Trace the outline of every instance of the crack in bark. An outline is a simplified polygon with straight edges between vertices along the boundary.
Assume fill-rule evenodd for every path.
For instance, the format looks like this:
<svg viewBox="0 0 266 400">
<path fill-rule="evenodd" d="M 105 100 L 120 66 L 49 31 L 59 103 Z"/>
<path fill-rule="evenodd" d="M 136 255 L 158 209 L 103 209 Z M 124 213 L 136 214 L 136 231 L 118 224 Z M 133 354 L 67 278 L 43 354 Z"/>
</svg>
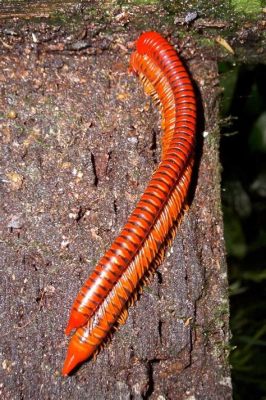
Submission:
<svg viewBox="0 0 266 400">
<path fill-rule="evenodd" d="M 93 153 L 91 151 L 91 160 L 92 168 L 94 176 L 94 181 L 93 183 L 96 188 L 98 186 L 98 182 L 99 180 L 97 174 L 96 168 L 95 157 Z"/>
<path fill-rule="evenodd" d="M 155 358 L 147 361 L 147 370 L 148 384 L 148 388 L 146 392 L 143 396 L 143 400 L 147 400 L 150 399 L 154 391 L 154 365 L 159 363 L 162 360 Z"/>
<path fill-rule="evenodd" d="M 157 143 L 156 130 L 154 129 L 152 129 L 152 143 L 150 147 L 150 150 L 152 150 L 152 158 L 155 165 L 156 163 L 156 166 L 158 162 L 156 153 L 157 147 Z"/>
<path fill-rule="evenodd" d="M 80 222 L 85 215 L 88 210 L 90 210 L 88 207 L 88 209 L 81 206 L 80 206 L 76 217 L 75 220 L 78 224 Z"/>
<path fill-rule="evenodd" d="M 114 225 L 116 225 L 117 221 L 118 214 L 117 199 L 114 199 L 113 201 L 114 217 Z"/>
</svg>

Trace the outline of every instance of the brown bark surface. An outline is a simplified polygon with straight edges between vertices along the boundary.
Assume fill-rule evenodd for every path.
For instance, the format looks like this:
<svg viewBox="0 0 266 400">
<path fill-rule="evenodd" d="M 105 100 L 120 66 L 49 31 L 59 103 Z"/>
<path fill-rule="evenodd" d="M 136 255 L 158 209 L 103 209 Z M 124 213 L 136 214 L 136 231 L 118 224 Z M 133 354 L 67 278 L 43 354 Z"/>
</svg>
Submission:
<svg viewBox="0 0 266 400">
<path fill-rule="evenodd" d="M 71 378 L 61 378 L 60 373 L 68 342 L 63 333 L 71 304 L 77 292 L 98 259 L 120 230 L 144 189 L 160 157 L 159 114 L 145 95 L 140 84 L 127 70 L 131 44 L 140 32 L 108 34 L 104 31 L 93 32 L 93 27 L 82 27 L 77 35 L 69 35 L 66 30 L 41 23 L 33 26 L 28 25 L 16 30 L 16 21 L 6 31 L 2 30 L 0 61 L 1 102 L 0 107 L 1 150 L 0 275 L 1 312 L 0 395 L 4 400 L 26 399 L 231 399 L 231 390 L 228 360 L 228 305 L 227 282 L 220 197 L 220 171 L 218 155 L 219 136 L 217 127 L 218 113 L 217 105 L 218 85 L 216 64 L 197 52 L 193 41 L 188 41 L 181 50 L 197 86 L 199 102 L 203 99 L 204 119 L 201 111 L 198 133 L 197 166 L 192 193 L 192 203 L 181 224 L 174 242 L 161 266 L 135 306 L 130 309 L 128 321 L 115 334 L 110 344 L 101 352 L 96 361 L 84 364 Z"/>
</svg>

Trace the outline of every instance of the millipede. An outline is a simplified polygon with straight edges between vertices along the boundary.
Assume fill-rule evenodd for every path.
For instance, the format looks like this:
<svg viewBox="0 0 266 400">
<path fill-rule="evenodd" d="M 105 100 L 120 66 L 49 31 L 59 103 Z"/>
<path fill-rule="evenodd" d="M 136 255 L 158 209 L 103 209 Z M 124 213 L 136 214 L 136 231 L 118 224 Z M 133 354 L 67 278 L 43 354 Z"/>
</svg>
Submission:
<svg viewBox="0 0 266 400">
<path fill-rule="evenodd" d="M 135 43 L 136 49 L 131 55 L 130 64 L 131 71 L 139 76 L 145 91 L 158 104 L 161 111 L 162 137 L 162 155 L 161 160 L 146 189 L 119 235 L 114 241 L 96 266 L 79 292 L 73 304 L 65 334 L 75 331 L 70 341 L 62 373 L 67 376 L 78 365 L 96 354 L 119 324 L 126 322 L 128 307 L 135 301 L 141 289 L 149 280 L 152 273 L 162 261 L 166 247 L 172 239 L 187 203 L 187 196 L 191 180 L 194 161 L 196 121 L 196 101 L 192 83 L 190 77 L 173 47 L 158 32 L 143 32 Z"/>
</svg>

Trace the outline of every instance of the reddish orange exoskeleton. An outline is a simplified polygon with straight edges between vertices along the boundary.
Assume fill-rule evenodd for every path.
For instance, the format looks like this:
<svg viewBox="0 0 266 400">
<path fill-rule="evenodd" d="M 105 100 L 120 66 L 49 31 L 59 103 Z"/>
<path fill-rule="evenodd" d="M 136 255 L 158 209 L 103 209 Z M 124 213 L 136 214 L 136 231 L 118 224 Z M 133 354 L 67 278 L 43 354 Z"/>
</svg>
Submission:
<svg viewBox="0 0 266 400">
<path fill-rule="evenodd" d="M 78 294 L 72 308 L 66 332 L 68 335 L 74 328 L 76 331 L 71 339 L 62 373 L 67 376 L 79 363 L 84 361 L 94 354 L 117 324 L 125 321 L 128 306 L 136 296 L 136 292 L 147 276 L 161 260 L 170 233 L 174 231 L 174 227 L 180 218 L 184 207 L 191 178 L 194 155 L 196 120 L 196 104 L 194 91 L 189 76 L 172 46 L 158 32 L 146 32 L 141 35 L 136 43 L 136 51 L 132 54 L 130 64 L 133 71 L 138 74 L 144 85 L 145 91 L 160 102 L 162 113 L 162 160 L 153 175 L 145 191 L 121 232 L 101 259 Z"/>
</svg>

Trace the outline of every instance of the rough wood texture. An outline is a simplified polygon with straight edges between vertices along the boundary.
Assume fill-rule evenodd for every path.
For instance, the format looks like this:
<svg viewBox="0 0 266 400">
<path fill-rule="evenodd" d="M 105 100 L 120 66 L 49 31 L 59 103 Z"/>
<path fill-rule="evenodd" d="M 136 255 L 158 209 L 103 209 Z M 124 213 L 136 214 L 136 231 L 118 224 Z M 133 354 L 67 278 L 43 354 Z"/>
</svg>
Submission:
<svg viewBox="0 0 266 400">
<path fill-rule="evenodd" d="M 16 18 L 20 18 L 31 19 L 34 17 L 42 18 L 46 18 L 50 17 L 53 12 L 67 12 L 75 12 L 83 2 L 78 2 L 74 0 L 44 0 L 46 1 L 38 0 L 2 0 L 0 3 L 0 19 Z"/>
<path fill-rule="evenodd" d="M 130 42 L 140 33 L 106 35 L 103 31 L 91 36 L 90 27 L 71 37 L 64 30 L 42 24 L 15 31 L 15 26 L 2 36 L 0 62 L 1 106 L 1 199 L 0 232 L 1 312 L 0 395 L 4 400 L 26 399 L 231 399 L 231 389 L 227 356 L 228 336 L 228 313 L 227 282 L 220 203 L 220 176 L 218 154 L 217 70 L 215 62 L 204 61 L 191 41 L 183 50 L 183 58 L 190 59 L 189 66 L 200 89 L 204 103 L 206 132 L 203 146 L 202 125 L 199 130 L 199 172 L 195 179 L 196 188 L 190 210 L 185 216 L 174 243 L 151 285 L 145 289 L 140 301 L 131 309 L 127 323 L 117 332 L 109 346 L 100 354 L 95 362 L 88 362 L 71 378 L 61 378 L 60 373 L 68 342 L 63 333 L 71 304 L 78 290 L 97 260 L 122 226 L 145 186 L 160 156 L 158 113 L 145 96 L 138 81 L 127 73 Z"/>
</svg>

